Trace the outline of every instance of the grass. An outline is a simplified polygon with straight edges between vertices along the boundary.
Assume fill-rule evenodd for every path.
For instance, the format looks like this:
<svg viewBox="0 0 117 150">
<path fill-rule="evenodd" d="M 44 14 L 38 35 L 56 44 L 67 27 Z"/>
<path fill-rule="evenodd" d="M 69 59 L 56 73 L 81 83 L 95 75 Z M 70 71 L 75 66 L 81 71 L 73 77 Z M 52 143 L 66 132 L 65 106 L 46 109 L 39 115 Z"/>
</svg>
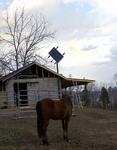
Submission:
<svg viewBox="0 0 117 150">
<path fill-rule="evenodd" d="M 29 147 L 31 142 L 31 145 L 35 145 L 37 141 L 36 137 L 31 133 L 28 131 L 23 129 L 7 128 L 0 128 L 0 150 L 19 150 L 24 147 L 24 148 L 26 147 L 21 145 L 26 145 L 28 146 L 29 144 Z"/>
<path fill-rule="evenodd" d="M 47 146 L 40 146 L 38 142 L 38 138 L 36 128 L 36 117 L 34 118 L 19 119 L 15 119 L 11 117 L 0 117 L 0 150 L 62 150 L 112 150 L 116 150 L 117 148 L 117 112 L 115 111 L 109 111 L 98 109 L 76 109 L 75 112 L 77 115 L 72 117 L 69 128 L 69 134 L 70 142 L 68 143 L 63 140 L 62 133 L 62 129 L 60 121 L 50 121 L 50 122 L 47 133 L 50 144 L 47 148 Z"/>
</svg>

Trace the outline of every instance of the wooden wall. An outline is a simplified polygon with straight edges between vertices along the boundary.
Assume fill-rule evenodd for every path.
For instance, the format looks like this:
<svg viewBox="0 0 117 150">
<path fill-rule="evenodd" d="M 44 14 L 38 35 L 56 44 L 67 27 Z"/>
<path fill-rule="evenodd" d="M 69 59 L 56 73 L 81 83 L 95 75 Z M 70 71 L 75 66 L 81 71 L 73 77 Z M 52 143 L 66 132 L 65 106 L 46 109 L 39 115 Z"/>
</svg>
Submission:
<svg viewBox="0 0 117 150">
<path fill-rule="evenodd" d="M 0 108 L 4 108 L 2 107 L 7 106 L 7 96 L 6 92 L 2 91 L 0 91 Z"/>
<path fill-rule="evenodd" d="M 56 98 L 54 99 L 58 98 L 58 79 L 54 77 L 52 78 L 43 78 L 27 79 L 14 79 L 7 81 L 6 86 L 6 92 L 8 97 L 7 98 L 9 102 L 9 105 L 14 105 L 14 89 L 13 87 L 14 83 L 27 83 L 27 90 L 28 102 L 29 106 L 34 105 L 35 105 L 38 100 L 40 100 L 45 97 Z"/>
</svg>

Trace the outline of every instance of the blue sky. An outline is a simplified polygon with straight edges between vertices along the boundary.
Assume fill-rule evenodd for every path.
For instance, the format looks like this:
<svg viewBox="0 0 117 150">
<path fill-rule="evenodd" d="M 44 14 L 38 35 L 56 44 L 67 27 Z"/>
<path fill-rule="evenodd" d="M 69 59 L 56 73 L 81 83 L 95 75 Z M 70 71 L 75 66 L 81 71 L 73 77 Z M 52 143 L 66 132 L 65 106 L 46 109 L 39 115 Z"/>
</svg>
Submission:
<svg viewBox="0 0 117 150">
<path fill-rule="evenodd" d="M 6 8 L 9 6 L 13 0 L 0 0 L 0 10 L 8 9 Z"/>
<path fill-rule="evenodd" d="M 66 76 L 70 76 L 68 75 L 72 73 L 72 77 L 83 78 L 83 77 L 96 80 L 98 82 L 112 82 L 114 74 L 117 73 L 117 39 L 117 10 L 116 8 L 117 4 L 117 0 L 58 0 L 4 0 L 0 0 L 0 13 L 3 14 L 6 10 L 11 12 L 17 8 L 25 7 L 30 13 L 32 12 L 37 14 L 41 12 L 46 18 L 50 24 L 51 28 L 57 31 L 55 39 L 45 44 L 46 48 L 38 52 L 44 57 L 47 58 L 48 53 L 50 49 L 54 46 L 59 46 L 59 50 L 61 53 L 65 52 L 64 59 L 60 62 L 59 66 L 60 72 Z"/>
</svg>

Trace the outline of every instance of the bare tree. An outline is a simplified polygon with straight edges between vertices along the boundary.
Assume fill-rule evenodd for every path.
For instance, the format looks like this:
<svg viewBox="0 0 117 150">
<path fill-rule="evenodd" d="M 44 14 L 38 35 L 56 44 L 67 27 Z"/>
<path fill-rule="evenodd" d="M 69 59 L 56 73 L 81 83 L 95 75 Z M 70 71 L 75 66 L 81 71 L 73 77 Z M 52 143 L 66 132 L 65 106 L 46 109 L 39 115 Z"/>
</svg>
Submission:
<svg viewBox="0 0 117 150">
<path fill-rule="evenodd" d="M 117 73 L 115 73 L 113 77 L 114 80 L 116 85 L 117 85 Z"/>
<path fill-rule="evenodd" d="M 0 58 L 0 67 L 4 68 L 4 70 L 11 71 L 16 70 L 23 66 L 24 66 L 29 63 L 36 60 L 39 56 L 37 55 L 35 49 L 36 51 L 37 46 L 43 41 L 54 37 L 54 32 L 48 31 L 48 25 L 45 19 L 41 14 L 39 17 L 40 18 L 35 17 L 32 15 L 28 16 L 28 14 L 27 16 L 24 9 L 23 9 L 20 11 L 19 12 L 17 8 L 12 19 L 11 19 L 9 14 L 7 12 L 7 17 L 5 18 L 4 19 L 6 23 L 7 27 L 7 32 L 5 32 L 5 36 L 2 36 L 1 39 L 6 42 L 9 46 L 5 54 L 4 52 Z"/>
</svg>

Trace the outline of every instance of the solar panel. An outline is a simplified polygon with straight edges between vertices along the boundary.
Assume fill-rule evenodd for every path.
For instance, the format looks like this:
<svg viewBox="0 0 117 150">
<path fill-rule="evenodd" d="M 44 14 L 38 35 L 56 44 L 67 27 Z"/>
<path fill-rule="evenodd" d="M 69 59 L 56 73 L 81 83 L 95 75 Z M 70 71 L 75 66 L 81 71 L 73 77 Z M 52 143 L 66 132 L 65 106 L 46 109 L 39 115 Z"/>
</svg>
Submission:
<svg viewBox="0 0 117 150">
<path fill-rule="evenodd" d="M 56 62 L 56 63 L 60 62 L 63 57 L 63 55 L 56 49 L 58 48 L 53 47 L 51 51 L 50 50 L 49 54 Z"/>
</svg>

